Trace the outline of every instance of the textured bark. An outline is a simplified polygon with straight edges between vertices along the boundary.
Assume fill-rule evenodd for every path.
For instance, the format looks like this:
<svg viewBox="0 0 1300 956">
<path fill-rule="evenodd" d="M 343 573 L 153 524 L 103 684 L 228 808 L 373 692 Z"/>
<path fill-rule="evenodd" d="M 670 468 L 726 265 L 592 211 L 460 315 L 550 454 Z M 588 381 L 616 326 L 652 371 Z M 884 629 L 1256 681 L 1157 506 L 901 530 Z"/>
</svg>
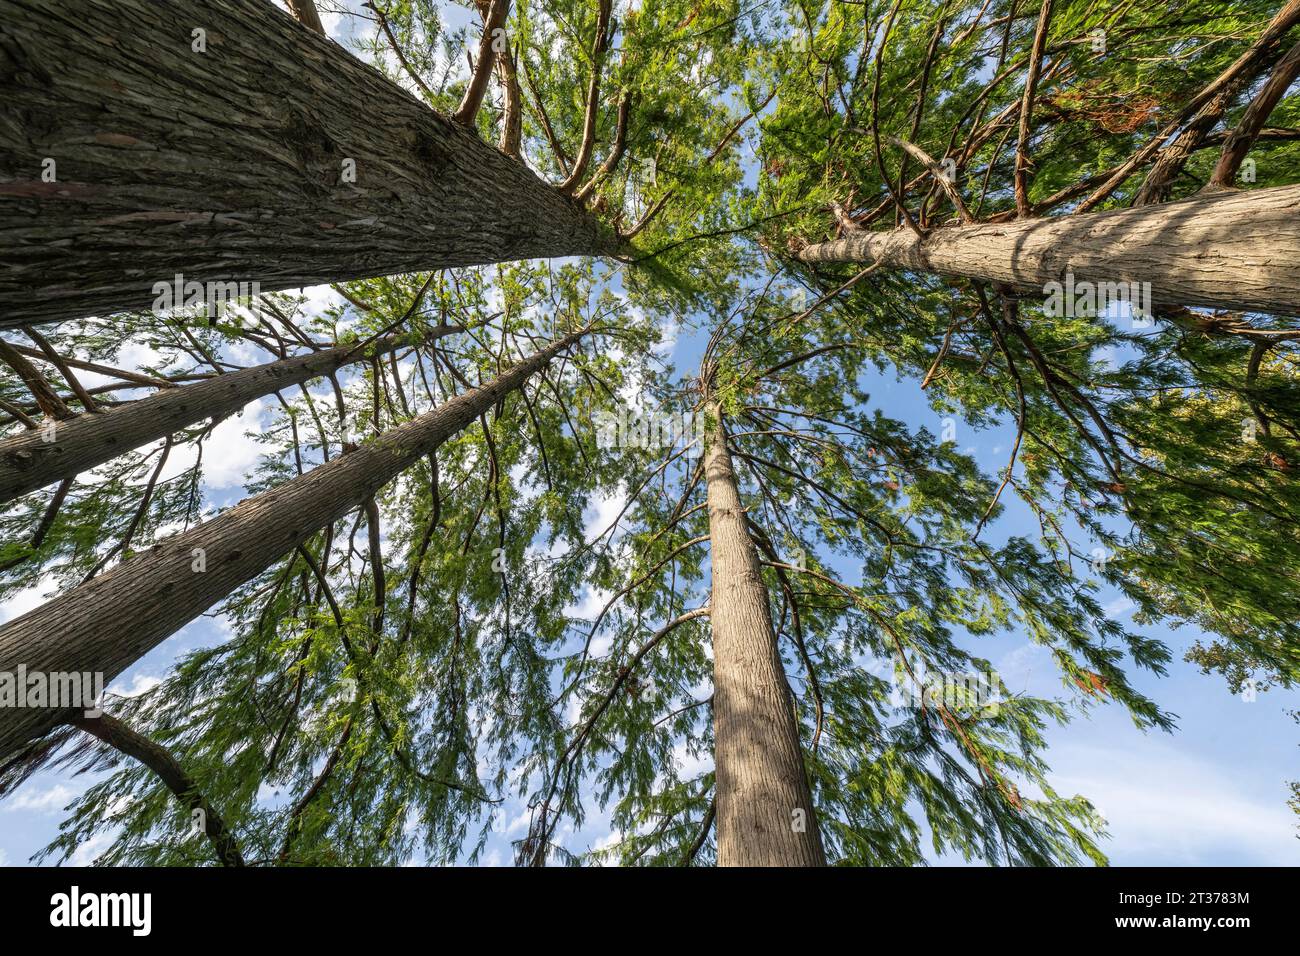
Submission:
<svg viewBox="0 0 1300 956">
<path fill-rule="evenodd" d="M 58 422 L 52 443 L 43 431 L 21 433 L 0 441 L 0 504 L 56 481 L 73 476 L 204 419 L 229 415 L 257 398 L 329 373 L 347 364 L 398 348 L 402 339 L 389 339 L 360 350 L 355 346 L 345 346 L 307 354 L 214 377 L 193 385 L 164 390 L 119 407 Z M 454 326 L 435 330 L 439 337 L 456 330 Z"/>
<path fill-rule="evenodd" d="M 302 24 L 317 33 L 325 35 L 325 31 L 317 9 L 313 0 L 286 0 L 290 13 Z"/>
<path fill-rule="evenodd" d="M 1080 282 L 1149 282 L 1155 306 L 1181 305 L 1295 315 L 1300 308 L 1300 184 L 1255 191 L 1208 193 L 1173 203 L 1029 221 L 940 228 L 921 241 L 909 230 L 860 233 L 838 240 L 805 246 L 798 255 L 803 262 L 881 262 L 884 267 L 987 280 L 1036 291 L 1049 281 L 1063 282 L 1068 271 Z"/>
<path fill-rule="evenodd" d="M 139 761 L 153 771 L 190 812 L 197 809 L 202 811 L 205 832 L 223 866 L 243 867 L 245 863 L 237 844 L 220 815 L 203 796 L 193 781 L 177 761 L 165 748 L 137 732 L 116 718 L 104 714 L 97 718 L 78 716 L 70 720 L 73 725 L 99 739 L 111 747 Z"/>
<path fill-rule="evenodd" d="M 718 406 L 710 403 L 705 469 L 711 542 L 712 592 L 710 607 L 713 641 L 717 845 L 719 866 L 823 866 L 825 859 L 804 766 L 799 732 L 770 614 L 768 596 L 754 544 L 748 531 Z M 796 810 L 803 810 L 803 832 L 795 831 Z"/>
<path fill-rule="evenodd" d="M 1260 134 L 1268 118 L 1277 104 L 1300 74 L 1300 43 L 1297 43 L 1274 68 L 1269 78 L 1246 109 L 1238 123 L 1225 140 L 1221 154 L 1210 181 L 1212 187 L 1231 187 L 1239 169 L 1249 150 Z"/>
<path fill-rule="evenodd" d="M 602 229 L 577 204 L 467 129 L 434 112 L 323 36 L 317 35 L 265 0 L 0 0 L 0 252 L 0 327 L 147 307 L 157 298 L 152 286 L 182 273 L 186 281 L 257 282 L 267 291 L 373 276 L 530 258 L 601 254 L 608 250 Z M 56 160 L 57 182 L 41 181 L 45 158 Z M 194 29 L 206 30 L 206 53 L 192 50 Z M 343 182 L 343 160 L 356 163 L 356 183 Z"/>
<path fill-rule="evenodd" d="M 44 415 L 52 419 L 67 419 L 73 414 L 52 386 L 30 362 L 9 342 L 0 337 L 0 361 L 9 366 L 23 382 Z"/>
<path fill-rule="evenodd" d="M 102 672 L 106 684 L 176 630 L 325 527 L 361 505 L 392 479 L 471 423 L 585 333 L 570 334 L 504 372 L 493 382 L 455 397 L 439 407 L 279 487 L 247 499 L 213 519 L 160 543 L 0 628 L 0 672 L 16 673 L 21 663 L 31 672 Z M 67 714 L 30 707 L 0 710 L 0 764 L 26 742 L 43 734 Z M 194 570 L 197 553 L 203 554 L 206 569 Z"/>
<path fill-rule="evenodd" d="M 501 151 L 508 156 L 518 159 L 521 155 L 522 125 L 522 98 L 517 69 L 511 49 L 507 49 L 498 57 L 497 66 L 498 77 L 502 87 L 503 105 L 502 126 L 499 144 Z"/>
<path fill-rule="evenodd" d="M 484 24 L 474 68 L 461 102 L 451 118 L 456 122 L 472 128 L 485 95 L 489 81 L 494 71 L 497 58 L 495 47 L 495 31 L 503 28 L 509 12 L 510 0 L 490 0 L 482 14 Z"/>
</svg>

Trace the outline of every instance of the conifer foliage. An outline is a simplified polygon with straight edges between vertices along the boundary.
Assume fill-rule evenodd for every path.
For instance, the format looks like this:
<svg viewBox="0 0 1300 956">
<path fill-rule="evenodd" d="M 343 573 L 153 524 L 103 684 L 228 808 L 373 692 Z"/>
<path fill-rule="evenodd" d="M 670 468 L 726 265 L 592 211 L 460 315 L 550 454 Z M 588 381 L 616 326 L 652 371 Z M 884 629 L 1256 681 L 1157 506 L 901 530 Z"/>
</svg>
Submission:
<svg viewBox="0 0 1300 956">
<path fill-rule="evenodd" d="M 1175 5 L 1017 0 L 639 0 L 0 0 L 0 602 L 23 611 L 0 619 L 0 798 L 51 772 L 87 775 L 41 858 L 60 862 L 94 839 L 106 865 L 301 866 L 477 862 L 506 848 L 517 865 L 919 865 L 943 856 L 1000 865 L 1105 864 L 1107 824 L 1087 796 L 1057 788 L 1047 746 L 1097 707 L 1118 708 L 1145 732 L 1177 732 L 1154 677 L 1196 667 L 1252 694 L 1300 682 L 1300 91 L 1300 0 L 1195 0 Z M 1007 686 L 992 660 L 1009 647 L 1050 659 L 1058 695 Z M 99 701 L 63 699 L 67 675 L 110 686 Z M 1198 634 L 1179 655 L 1149 633 L 1161 622 Z M 996 434 L 1006 457 L 992 466 L 976 445 Z M 1136 609 L 1122 621 L 1107 608 L 1117 594 Z"/>
</svg>

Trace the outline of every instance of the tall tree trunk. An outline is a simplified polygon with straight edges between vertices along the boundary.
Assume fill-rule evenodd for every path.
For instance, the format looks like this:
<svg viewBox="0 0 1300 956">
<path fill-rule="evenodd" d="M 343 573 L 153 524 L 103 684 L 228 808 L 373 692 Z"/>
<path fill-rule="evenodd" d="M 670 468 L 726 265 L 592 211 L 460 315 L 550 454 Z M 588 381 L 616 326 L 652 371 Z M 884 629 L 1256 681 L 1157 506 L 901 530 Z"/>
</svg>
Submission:
<svg viewBox="0 0 1300 956">
<path fill-rule="evenodd" d="M 434 112 L 337 45 L 264 0 L 0 0 L 0 238 L 0 327 L 148 307 L 157 300 L 159 282 L 258 282 L 262 292 L 381 275 L 531 258 L 602 254 L 610 248 L 599 224 L 571 200 L 467 129 Z"/>
<path fill-rule="evenodd" d="M 126 405 L 60 421 L 54 427 L 53 441 L 48 441 L 48 429 L 25 432 L 0 440 L 0 504 L 61 479 L 71 477 L 199 421 L 229 415 L 255 399 L 332 372 L 345 365 L 399 348 L 404 339 L 396 336 L 360 350 L 354 345 L 314 352 L 218 376 L 185 387 L 164 389 Z M 439 338 L 459 329 L 455 326 L 444 326 L 432 331 Z"/>
<path fill-rule="evenodd" d="M 316 533 L 374 496 L 383 485 L 476 419 L 586 333 L 576 331 L 507 370 L 490 383 L 467 392 L 288 483 L 248 499 L 193 529 L 169 538 L 0 628 L 0 672 L 16 673 L 20 664 L 29 672 L 102 673 L 106 684 L 180 627 Z M 0 762 L 28 741 L 43 734 L 67 714 L 50 708 L 0 708 Z"/>
<path fill-rule="evenodd" d="M 713 640 L 716 801 L 718 864 L 722 866 L 823 866 L 825 859 L 806 775 L 791 695 L 778 649 L 756 549 L 748 531 L 718 404 L 710 402 L 705 470 L 711 542 L 712 592 L 710 607 Z"/>
<path fill-rule="evenodd" d="M 804 247 L 797 255 L 803 262 L 880 262 L 884 267 L 987 280 L 1038 291 L 1049 281 L 1064 282 L 1067 271 L 1079 282 L 1149 282 L 1154 306 L 1182 305 L 1295 315 L 1300 309 L 1300 184 L 1252 191 L 1206 193 L 1172 203 L 1028 221 L 948 227 L 935 230 L 922 241 L 912 231 L 866 232 Z"/>
</svg>

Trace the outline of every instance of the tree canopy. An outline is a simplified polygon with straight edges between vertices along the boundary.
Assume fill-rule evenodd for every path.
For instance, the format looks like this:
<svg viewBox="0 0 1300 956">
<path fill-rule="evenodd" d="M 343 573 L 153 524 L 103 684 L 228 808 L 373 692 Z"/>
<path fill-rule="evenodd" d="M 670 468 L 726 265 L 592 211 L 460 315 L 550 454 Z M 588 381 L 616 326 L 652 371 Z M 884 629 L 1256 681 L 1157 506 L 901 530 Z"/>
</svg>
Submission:
<svg viewBox="0 0 1300 956">
<path fill-rule="evenodd" d="M 97 416 L 272 363 L 345 348 L 336 369 L 261 392 L 251 441 L 259 453 L 236 498 L 205 481 L 222 415 L 206 414 L 7 502 L 0 520 L 0 601 L 34 591 L 57 601 L 165 542 L 363 448 L 386 449 L 397 431 L 485 387 L 567 335 L 565 348 L 337 520 L 312 529 L 209 611 L 224 639 L 181 654 L 151 688 L 104 701 L 114 726 L 70 720 L 0 758 L 0 794 L 53 767 L 94 772 L 44 856 L 64 861 L 91 838 L 108 837 L 100 864 L 213 865 L 326 865 L 477 861 L 492 833 L 510 831 L 517 864 L 705 865 L 720 860 L 714 683 L 715 521 L 705 457 L 726 449 L 762 591 L 827 863 L 913 866 L 946 854 L 997 865 L 1104 864 L 1106 824 L 1086 795 L 1057 790 L 1046 733 L 1098 707 L 1122 708 L 1142 730 L 1174 731 L 1177 719 L 1137 677 L 1189 664 L 1224 677 L 1226 692 L 1293 688 L 1300 676 L 1300 334 L 1292 314 L 1211 308 L 1139 293 L 1142 276 L 1113 274 L 1133 294 L 1105 300 L 1089 282 L 1057 289 L 926 267 L 927 260 L 843 255 L 852 242 L 962 244 L 966 228 L 1095 221 L 1087 217 L 1300 184 L 1300 4 L 1261 0 L 1153 5 L 1075 0 L 758 0 L 529 0 L 480 2 L 293 0 L 295 37 L 320 17 L 338 42 L 430 109 L 469 128 L 598 223 L 607 253 L 394 273 L 247 298 L 219 314 L 204 304 L 5 329 L 0 337 L 1 444 Z M 988 647 L 1002 639 L 1047 649 L 1061 682 L 1056 697 L 1014 691 L 994 671 Z M 1183 663 L 1145 630 L 1158 621 L 1200 634 Z M 964 436 L 998 434 L 1008 457 L 990 469 Z M 566 838 L 603 813 L 611 836 L 592 849 Z M 877 387 L 889 379 L 914 388 L 924 420 Z M 1137 607 L 1127 623 L 1105 610 L 1110 591 Z"/>
</svg>

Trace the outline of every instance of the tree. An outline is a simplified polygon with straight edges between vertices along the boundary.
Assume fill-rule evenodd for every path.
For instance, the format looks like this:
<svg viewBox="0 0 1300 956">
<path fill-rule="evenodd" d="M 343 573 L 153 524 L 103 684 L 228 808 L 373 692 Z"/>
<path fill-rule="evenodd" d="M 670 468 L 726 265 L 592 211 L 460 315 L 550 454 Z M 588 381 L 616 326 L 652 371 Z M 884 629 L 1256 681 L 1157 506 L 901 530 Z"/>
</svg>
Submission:
<svg viewBox="0 0 1300 956">
<path fill-rule="evenodd" d="M 403 346 L 402 338 L 391 338 L 374 343 L 361 343 L 322 350 L 214 377 L 191 385 L 164 389 L 104 416 L 88 413 L 60 421 L 51 431 L 32 429 L 0 442 L 0 503 L 59 480 L 73 477 L 127 451 L 165 437 L 206 418 L 222 418 L 254 400 L 323 375 L 330 375 L 348 362 L 369 360 Z M 458 331 L 458 327 L 447 326 L 432 330 L 433 339 Z"/>
<path fill-rule="evenodd" d="M 13 265 L 0 287 L 4 326 L 143 307 L 159 298 L 155 283 L 258 283 L 262 292 L 369 276 L 525 258 L 607 254 L 615 249 L 608 234 L 582 208 L 466 129 L 422 105 L 344 51 L 260 0 L 123 4 L 84 0 L 74 5 L 36 0 L 14 1 L 2 8 L 8 42 L 29 67 L 7 72 L 0 94 L 42 120 L 0 146 L 6 258 Z M 123 30 L 122 23 L 137 21 L 148 27 Z"/>
<path fill-rule="evenodd" d="M 561 819 L 583 820 L 584 786 L 610 807 L 615 842 L 591 857 L 628 864 L 685 865 L 697 860 L 804 861 L 820 830 L 829 860 L 860 864 L 910 865 L 921 861 L 919 819 L 926 821 L 938 847 L 992 862 L 1055 863 L 1102 858 L 1090 835 L 1101 826 L 1086 798 L 1058 796 L 1048 783 L 1040 754 L 1044 722 L 1067 720 L 1070 704 L 1012 693 L 968 645 L 1006 628 L 1048 646 L 1077 707 L 1108 698 L 1126 706 L 1139 726 L 1171 727 L 1171 718 L 1133 688 L 1124 665 L 1162 670 L 1165 648 L 1106 619 L 1093 594 L 1097 585 L 1021 536 L 996 546 L 977 539 L 997 490 L 954 445 L 868 410 L 858 382 L 871 351 L 852 309 L 796 310 L 769 285 L 751 291 L 730 316 L 714 317 L 701 375 L 693 384 L 662 378 L 612 429 L 607 454 L 636 464 L 626 502 L 612 523 L 585 547 L 605 555 L 610 569 L 594 582 L 604 595 L 566 660 L 558 706 L 568 705 L 569 729 L 552 745 L 532 800 L 532 826 L 519 854 L 532 864 L 567 855 L 553 840 Z M 724 759 L 737 738 L 751 745 L 750 763 L 789 767 L 785 796 L 749 786 L 733 813 L 779 818 L 783 827 L 725 828 Z M 721 720 L 716 708 L 738 668 L 747 676 L 745 698 L 794 708 L 799 755 L 790 769 L 778 719 L 755 704 Z M 725 590 L 746 594 L 749 625 L 718 619 Z M 815 807 L 797 830 L 798 780 L 806 770 Z M 717 519 L 743 514 L 745 538 L 722 539 Z M 726 646 L 739 629 L 760 651 L 737 660 Z M 661 427 L 716 403 L 716 417 L 700 413 L 696 427 Z M 956 676 L 987 675 L 987 686 L 953 690 Z M 712 754 L 714 768 L 684 770 L 681 763 Z M 718 509 L 719 485 L 738 497 Z M 726 446 L 733 468 L 721 468 L 717 448 Z M 779 654 L 774 680 L 762 656 Z M 705 440 L 703 458 L 690 455 Z"/>
<path fill-rule="evenodd" d="M 20 315 L 0 346 L 5 444 L 26 450 L 75 427 L 65 462 L 0 518 L 0 596 L 35 586 L 56 596 L 0 631 L 0 665 L 117 672 L 205 607 L 229 623 L 229 639 L 184 655 L 156 688 L 107 702 L 108 717 L 33 712 L 0 725 L 0 794 L 47 765 L 114 771 L 77 798 L 48 854 L 65 858 L 89 838 L 111 835 L 103 863 L 305 865 L 474 860 L 507 820 L 529 824 L 515 846 L 518 863 L 921 865 L 936 852 L 1001 865 L 1101 864 L 1104 824 L 1085 795 L 1058 794 L 1048 772 L 1045 727 L 1102 704 L 1124 707 L 1139 728 L 1172 729 L 1173 717 L 1135 687 L 1136 670 L 1164 671 L 1170 652 L 1102 607 L 1103 586 L 1136 604 L 1135 621 L 1189 622 L 1204 632 L 1187 659 L 1238 686 L 1290 686 L 1300 674 L 1300 495 L 1291 476 L 1300 448 L 1293 323 L 1296 181 L 1295 0 L 1153 7 L 892 0 L 888 5 L 655 1 L 622 10 L 604 0 L 474 1 L 467 26 L 450 31 L 432 0 L 376 0 L 348 13 L 384 83 L 326 39 L 240 0 L 206 16 L 259 31 L 206 35 L 237 76 L 203 80 L 173 110 L 248 101 L 241 142 L 293 235 L 273 242 L 277 222 L 210 219 L 211 242 L 166 245 L 174 256 L 243 255 L 284 281 L 322 221 L 339 227 L 305 278 L 373 276 L 335 287 L 348 304 L 305 316 L 283 295 L 255 325 L 133 312 L 41 332 Z M 204 490 L 204 445 L 219 417 L 258 395 L 274 398 L 244 502 L 222 512 Z M 365 139 L 420 199 L 359 185 L 371 222 L 332 216 L 357 194 L 301 190 L 302 177 L 343 156 L 343 135 Z M 13 86 L 46 85 L 47 125 L 24 113 L 22 141 L 88 113 L 62 109 L 52 41 L 23 20 L 5 49 L 41 52 L 7 73 Z M 173 131 L 151 152 L 116 137 L 76 147 L 133 190 L 194 141 Z M 403 129 L 450 145 L 454 192 L 442 260 L 421 240 L 442 181 L 417 170 Z M 1058 700 L 1013 691 L 989 661 L 993 639 L 1041 648 L 1066 689 Z M 943 424 L 939 437 L 867 390 L 883 374 L 914 380 Z M 953 436 L 1001 425 L 1012 435 L 1005 467 L 986 474 Z M 97 197 L 37 195 L 24 172 L 18 213 L 51 208 L 69 230 Z M 580 259 L 400 274 L 423 264 L 547 256 L 581 233 Z M 121 31 L 89 0 L 89 29 L 30 0 L 74 42 Z M 94 221 L 159 246 L 156 222 L 116 206 Z M 488 197 L 487 230 L 467 184 L 503 175 L 524 191 Z M 127 253 L 72 244 L 84 263 L 120 278 Z M 600 811 L 611 837 L 587 853 L 568 836 Z M 200 166 L 205 203 L 249 171 Z M 305 66 L 333 65 L 375 105 L 339 100 L 342 84 Z M 92 450 L 90 424 L 109 425 L 123 455 Z M 107 287 L 78 279 L 56 290 L 85 304 Z M 122 95 L 106 114 L 158 116 Z M 693 372 L 679 375 L 665 357 L 673 339 Z M 313 3 L 292 3 L 296 16 L 319 34 Z M 299 169 L 284 161 L 284 103 Z"/>
<path fill-rule="evenodd" d="M 1296 311 L 1300 293 L 1290 265 L 1300 253 L 1300 186 L 1241 192 L 1214 192 L 1172 203 L 1048 219 L 940 228 L 922 237 L 907 228 L 886 233 L 852 232 L 840 239 L 806 246 L 797 255 L 806 264 L 845 262 L 976 279 L 1031 292 L 1043 290 L 1051 284 L 1144 286 L 1155 309 L 1182 306 L 1283 314 Z"/>
<path fill-rule="evenodd" d="M 893 6 L 873 62 L 856 74 L 846 66 L 866 27 L 837 9 L 806 26 L 813 48 L 840 85 L 837 110 L 817 116 L 819 71 L 791 71 L 765 136 L 768 177 L 759 183 L 767 202 L 780 207 L 811 191 L 835 216 L 838 240 L 804 245 L 819 213 L 788 219 L 764 238 L 764 246 L 826 297 L 862 308 L 881 359 L 922 380 L 938 408 L 958 408 L 973 425 L 1010 413 L 1019 433 L 1003 480 L 1038 514 L 1060 554 L 1087 557 L 1148 616 L 1192 620 L 1225 638 L 1203 660 L 1234 658 L 1287 684 L 1296 676 L 1295 576 L 1260 572 L 1293 564 L 1298 543 L 1290 469 L 1298 453 L 1294 391 L 1294 296 L 1252 296 L 1250 276 L 1225 299 L 1151 276 L 1118 245 L 1108 266 L 1088 261 L 1104 223 L 1151 216 L 1171 224 L 1141 254 L 1152 263 L 1175 249 L 1187 225 L 1172 220 L 1214 198 L 1229 198 L 1243 210 L 1290 195 L 1297 170 L 1294 129 L 1263 126 L 1271 116 L 1285 125 L 1295 106 L 1274 91 L 1291 66 L 1284 54 L 1300 8 L 1291 2 L 1230 8 L 1212 2 L 1187 11 L 1043 7 L 1035 20 L 1012 18 L 1005 7 L 946 7 L 932 15 L 908 3 Z M 1089 302 L 1056 298 L 1052 283 L 1083 282 L 1094 291 L 1122 278 L 1147 281 L 1147 291 Z M 1215 190 L 1214 169 L 1247 150 L 1254 156 L 1243 190 Z M 805 263 L 839 249 L 865 253 L 856 272 L 823 271 Z M 1210 251 L 1228 236 L 1251 231 L 1253 214 L 1244 212 L 1199 241 Z M 1184 36 L 1196 52 L 1170 71 L 1168 36 Z M 951 242 L 976 237 L 984 260 L 960 263 L 974 248 Z M 982 56 L 994 57 L 991 79 L 976 73 Z M 1000 245 L 1003 237 L 1024 237 L 1014 251 Z M 927 82 L 944 75 L 943 97 Z"/>
<path fill-rule="evenodd" d="M 770 615 L 767 589 L 763 582 L 757 550 L 749 534 L 728 447 L 721 406 L 715 398 L 706 398 L 707 446 L 703 465 L 707 489 L 712 577 L 710 611 L 713 639 L 716 798 L 714 803 L 720 866 L 826 865 L 803 763 L 798 730 Z"/>
<path fill-rule="evenodd" d="M 587 329 L 565 335 L 485 384 L 282 486 L 249 499 L 214 519 L 165 541 L 0 628 L 0 666 L 12 673 L 20 662 L 33 672 L 98 672 L 112 678 L 179 627 L 326 525 L 372 497 L 383 485 L 473 421 L 566 348 L 581 340 Z M 29 708 L 6 714 L 0 726 L 0 756 L 7 757 L 58 722 L 59 712 L 45 708 Z"/>
</svg>

